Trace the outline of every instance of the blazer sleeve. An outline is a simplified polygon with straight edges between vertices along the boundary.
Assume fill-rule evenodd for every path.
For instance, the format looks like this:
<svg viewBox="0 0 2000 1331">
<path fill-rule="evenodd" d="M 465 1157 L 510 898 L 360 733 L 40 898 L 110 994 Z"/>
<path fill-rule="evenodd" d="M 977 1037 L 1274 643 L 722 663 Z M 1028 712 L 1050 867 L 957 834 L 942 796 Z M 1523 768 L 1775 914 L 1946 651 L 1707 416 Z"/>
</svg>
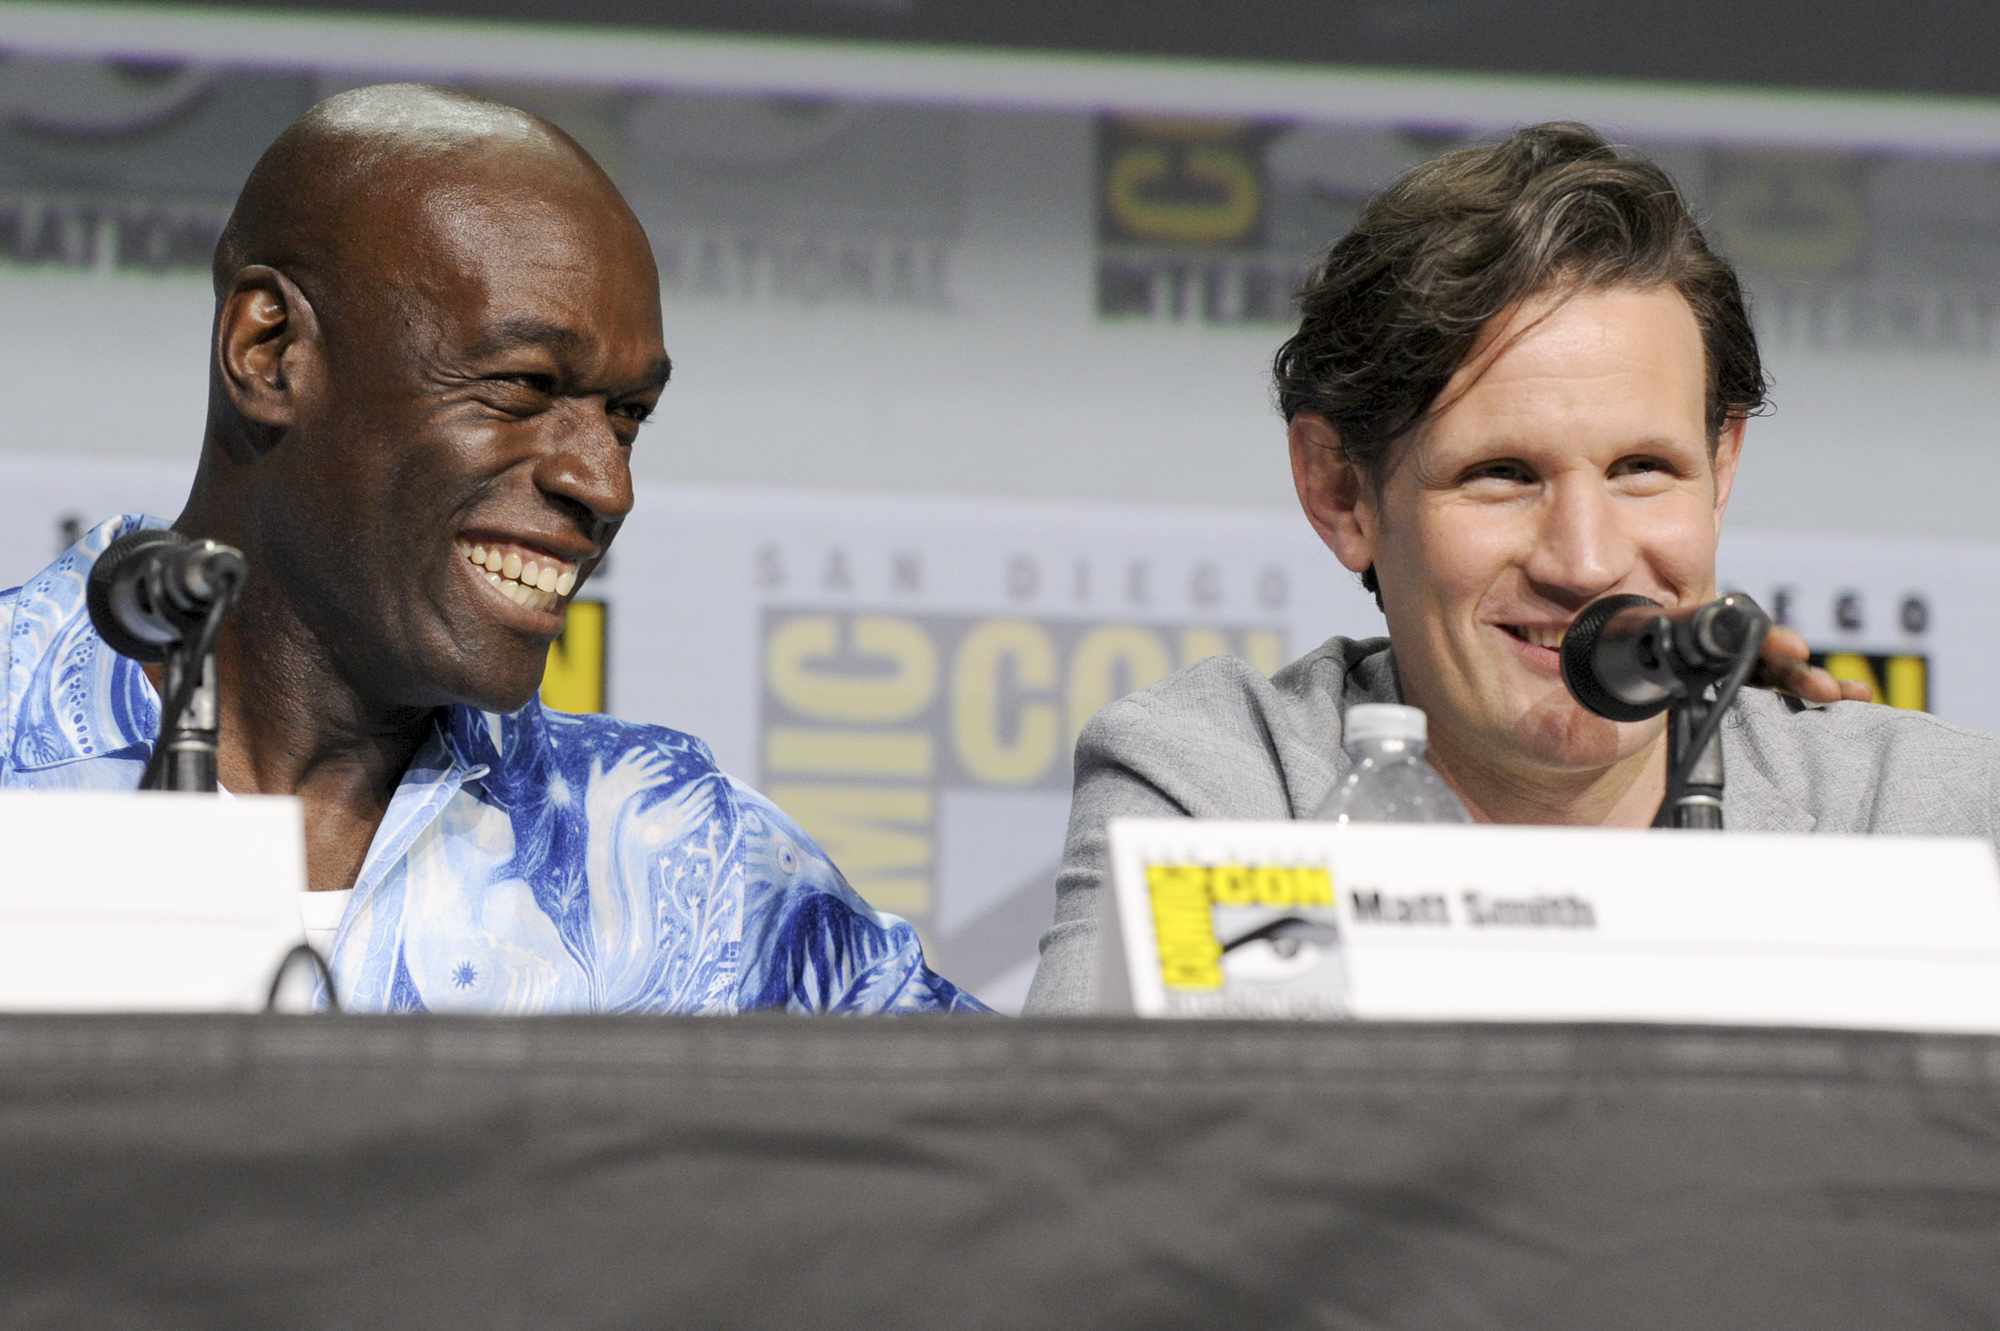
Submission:
<svg viewBox="0 0 2000 1331">
<path fill-rule="evenodd" d="M 1105 878 L 1109 871 L 1106 827 L 1111 817 L 1185 817 L 1190 812 L 1165 791 L 1152 773 L 1160 753 L 1143 703 L 1129 698 L 1112 703 L 1093 717 L 1080 735 L 1075 755 L 1075 783 L 1063 858 L 1056 880 L 1056 917 L 1041 939 L 1040 959 L 1023 1011 L 1029 1015 L 1081 1014 L 1092 1010 L 1099 951 L 1100 911 L 1109 909 Z"/>
</svg>

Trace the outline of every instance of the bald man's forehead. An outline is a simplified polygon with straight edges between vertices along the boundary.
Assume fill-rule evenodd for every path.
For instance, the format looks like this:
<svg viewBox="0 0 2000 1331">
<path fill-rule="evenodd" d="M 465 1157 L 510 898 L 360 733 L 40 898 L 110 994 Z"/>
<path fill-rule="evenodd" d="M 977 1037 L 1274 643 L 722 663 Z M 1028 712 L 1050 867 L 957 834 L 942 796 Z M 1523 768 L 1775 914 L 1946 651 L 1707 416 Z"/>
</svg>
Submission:
<svg viewBox="0 0 2000 1331">
<path fill-rule="evenodd" d="M 512 169 L 443 172 L 357 222 L 368 234 L 350 236 L 350 283 L 366 283 L 371 316 L 350 349 L 372 355 L 391 349 L 446 376 L 473 372 L 497 329 L 532 321 L 577 332 L 580 344 L 560 349 L 573 364 L 585 365 L 614 344 L 647 363 L 661 360 L 658 276 L 643 229 L 603 177 L 568 171 L 524 171 Z M 645 377 L 648 371 L 626 369 L 622 377 Z"/>
<path fill-rule="evenodd" d="M 352 273 L 429 288 L 484 278 L 496 268 L 513 266 L 559 267 L 577 271 L 601 267 L 644 274 L 644 281 L 656 283 L 651 251 L 643 230 L 621 196 L 594 164 L 555 144 L 513 149 L 490 143 L 473 150 L 441 155 L 417 154 L 376 171 L 376 189 L 348 200 L 338 229 L 341 267 Z"/>
</svg>

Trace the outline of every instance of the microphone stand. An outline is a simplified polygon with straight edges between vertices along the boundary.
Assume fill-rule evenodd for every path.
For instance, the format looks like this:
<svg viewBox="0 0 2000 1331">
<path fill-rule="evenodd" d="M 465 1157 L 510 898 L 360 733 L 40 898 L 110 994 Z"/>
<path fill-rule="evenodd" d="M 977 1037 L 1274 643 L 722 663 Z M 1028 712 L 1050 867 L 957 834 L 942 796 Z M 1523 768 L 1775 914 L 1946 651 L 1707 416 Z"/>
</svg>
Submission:
<svg viewBox="0 0 2000 1331">
<path fill-rule="evenodd" d="M 185 639 L 170 653 L 167 665 L 165 698 L 175 698 L 186 692 L 187 702 L 161 737 L 157 790 L 216 794 L 218 789 L 217 762 L 219 724 L 212 634 L 201 634 L 194 645 Z"/>
<path fill-rule="evenodd" d="M 1747 598 L 1741 598 L 1757 615 L 1739 641 L 1733 645 L 1735 660 L 1726 670 L 1676 690 L 1668 707 L 1668 774 L 1665 794 L 1652 826 L 1685 830 L 1723 830 L 1724 770 L 1721 737 L 1722 721 L 1755 668 L 1770 622 Z"/>
<path fill-rule="evenodd" d="M 224 546 L 214 548 L 227 553 L 233 562 L 221 564 L 214 574 L 214 586 L 204 613 L 185 624 L 177 639 L 166 648 L 166 668 L 159 739 L 142 779 L 140 789 L 213 794 L 218 791 L 217 763 L 219 720 L 215 651 L 222 623 L 240 591 L 245 576 L 240 555 Z"/>
<path fill-rule="evenodd" d="M 1709 687 L 1691 691 L 1670 708 L 1668 720 L 1668 773 L 1687 771 L 1689 775 L 1677 790 L 1671 790 L 1656 816 L 1655 825 L 1687 830 L 1723 830 L 1724 770 L 1720 728 L 1705 726 L 1718 703 Z M 1709 738 L 1686 769 L 1689 748 L 1705 728 Z"/>
</svg>

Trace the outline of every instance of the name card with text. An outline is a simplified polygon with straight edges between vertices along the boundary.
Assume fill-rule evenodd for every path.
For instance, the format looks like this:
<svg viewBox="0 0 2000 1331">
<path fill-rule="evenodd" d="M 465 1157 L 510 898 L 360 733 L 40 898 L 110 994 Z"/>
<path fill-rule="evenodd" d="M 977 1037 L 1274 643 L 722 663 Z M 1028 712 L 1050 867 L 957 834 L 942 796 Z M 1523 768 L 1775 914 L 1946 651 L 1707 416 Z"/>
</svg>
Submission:
<svg viewBox="0 0 2000 1331">
<path fill-rule="evenodd" d="M 1598 829 L 1113 819 L 1110 828 L 1113 887 L 1097 989 L 1100 1009 L 1156 1016 L 1249 1016 L 1424 1020 L 1637 1021 L 2000 1032 L 2000 871 L 1989 843 L 1966 839 L 1659 832 Z"/>
</svg>

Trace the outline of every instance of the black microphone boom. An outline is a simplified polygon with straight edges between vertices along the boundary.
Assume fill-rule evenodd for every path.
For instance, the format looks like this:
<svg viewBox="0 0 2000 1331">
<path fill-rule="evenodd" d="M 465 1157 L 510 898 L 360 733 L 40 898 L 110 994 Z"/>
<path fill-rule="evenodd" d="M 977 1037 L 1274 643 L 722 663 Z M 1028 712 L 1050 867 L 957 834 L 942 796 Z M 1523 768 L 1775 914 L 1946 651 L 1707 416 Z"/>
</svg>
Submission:
<svg viewBox="0 0 2000 1331">
<path fill-rule="evenodd" d="M 1610 720 L 1626 722 L 1644 720 L 1716 683 L 1747 656 L 1757 653 L 1772 622 L 1748 596 L 1734 595 L 1701 605 L 1669 611 L 1642 595 L 1621 595 L 1602 598 L 1586 607 L 1565 632 L 1560 653 L 1562 672 L 1570 691 L 1585 708 Z"/>
<path fill-rule="evenodd" d="M 199 630 L 217 604 L 228 599 L 242 583 L 247 569 L 242 554 L 233 548 L 210 541 L 190 539 L 168 529 L 152 528 L 132 532 L 112 542 L 93 565 L 86 587 L 86 602 L 92 624 L 114 651 L 142 662 L 163 662 L 188 634 Z"/>
</svg>

